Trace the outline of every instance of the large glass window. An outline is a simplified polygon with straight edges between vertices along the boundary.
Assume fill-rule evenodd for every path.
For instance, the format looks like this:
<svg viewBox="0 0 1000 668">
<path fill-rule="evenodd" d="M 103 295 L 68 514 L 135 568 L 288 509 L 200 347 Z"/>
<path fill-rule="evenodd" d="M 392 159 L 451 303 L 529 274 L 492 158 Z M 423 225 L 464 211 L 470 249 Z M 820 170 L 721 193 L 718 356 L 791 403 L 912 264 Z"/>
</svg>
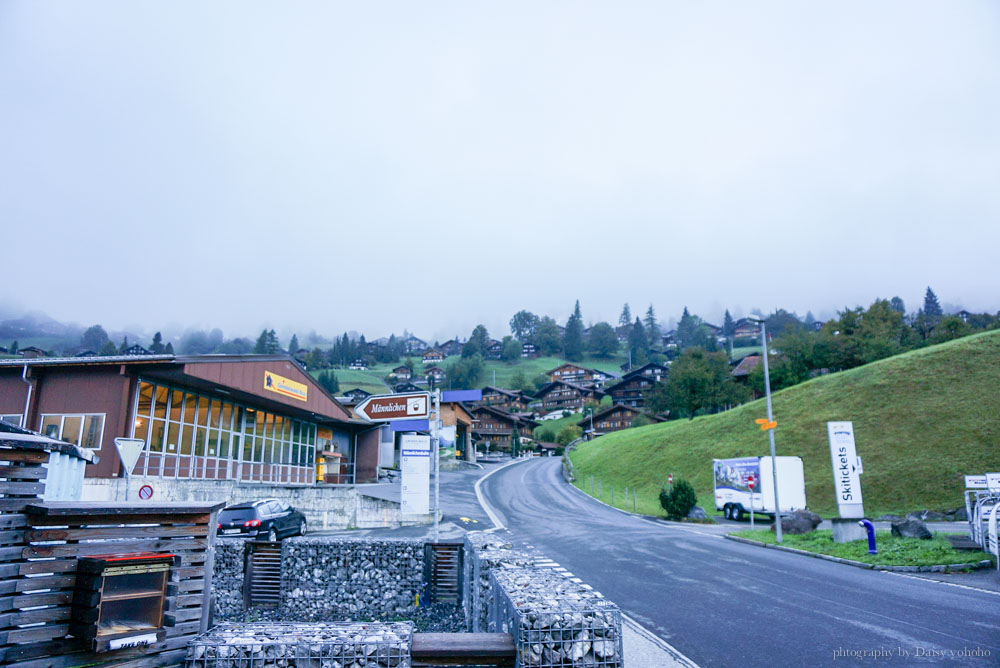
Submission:
<svg viewBox="0 0 1000 668">
<path fill-rule="evenodd" d="M 100 449 L 103 435 L 104 414 L 69 414 L 65 415 L 53 414 L 43 414 L 41 424 L 41 432 L 47 436 L 68 442 L 89 449 Z"/>
</svg>

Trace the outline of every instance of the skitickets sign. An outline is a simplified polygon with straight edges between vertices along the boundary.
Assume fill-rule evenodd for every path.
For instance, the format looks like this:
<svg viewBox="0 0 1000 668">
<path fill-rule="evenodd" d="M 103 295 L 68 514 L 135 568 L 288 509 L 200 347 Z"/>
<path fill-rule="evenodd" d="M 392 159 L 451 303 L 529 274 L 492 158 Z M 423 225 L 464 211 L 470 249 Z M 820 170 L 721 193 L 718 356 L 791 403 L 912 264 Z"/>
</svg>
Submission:
<svg viewBox="0 0 1000 668">
<path fill-rule="evenodd" d="M 291 380 L 270 371 L 264 371 L 264 389 L 288 397 L 305 402 L 308 396 L 308 389 L 307 385 Z"/>
<path fill-rule="evenodd" d="M 858 469 L 855 442 L 852 422 L 828 422 L 828 433 L 839 514 L 841 518 L 864 518 L 864 513 L 860 481 L 860 473 Z"/>
</svg>

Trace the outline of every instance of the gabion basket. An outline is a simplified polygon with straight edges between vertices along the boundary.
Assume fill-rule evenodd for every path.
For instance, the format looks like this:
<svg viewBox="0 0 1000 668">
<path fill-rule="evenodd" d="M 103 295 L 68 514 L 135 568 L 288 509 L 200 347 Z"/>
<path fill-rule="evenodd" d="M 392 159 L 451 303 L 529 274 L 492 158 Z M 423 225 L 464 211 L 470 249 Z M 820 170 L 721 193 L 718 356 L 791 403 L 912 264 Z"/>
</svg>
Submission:
<svg viewBox="0 0 1000 668">
<path fill-rule="evenodd" d="M 617 607 L 589 590 L 550 570 L 528 569 L 497 570 L 491 572 L 491 585 L 494 591 L 489 623 L 492 631 L 511 633 L 517 647 L 517 668 L 598 667 L 621 668 L 624 664 L 623 658 L 621 613 Z"/>
<path fill-rule="evenodd" d="M 466 586 L 468 590 L 466 617 L 470 622 L 467 627 L 473 632 L 495 632 L 490 623 L 489 614 L 492 598 L 490 574 L 494 568 L 532 567 L 535 561 L 532 556 L 523 552 L 505 547 L 501 540 L 476 546 L 471 553 L 467 551 L 466 563 L 471 572 L 466 574 Z"/>
<path fill-rule="evenodd" d="M 198 636 L 190 643 L 185 664 L 188 668 L 254 668 L 273 667 L 348 668 L 354 666 L 398 668 L 411 668 L 412 622 L 374 623 L 336 623 L 226 623 Z"/>
</svg>

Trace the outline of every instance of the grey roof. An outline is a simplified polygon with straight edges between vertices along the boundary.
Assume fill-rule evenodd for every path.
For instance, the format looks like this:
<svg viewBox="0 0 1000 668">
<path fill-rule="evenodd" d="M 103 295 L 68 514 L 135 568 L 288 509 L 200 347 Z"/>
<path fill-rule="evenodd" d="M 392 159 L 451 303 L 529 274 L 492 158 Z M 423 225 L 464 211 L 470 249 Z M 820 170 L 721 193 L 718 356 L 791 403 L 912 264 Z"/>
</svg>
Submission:
<svg viewBox="0 0 1000 668">
<path fill-rule="evenodd" d="M 182 358 L 178 358 L 173 355 L 117 355 L 113 356 L 79 357 L 46 357 L 15 359 L 6 359 L 0 360 L 0 366 L 47 365 L 90 365 L 108 363 L 112 364 L 146 362 L 167 362 L 176 360 L 181 361 Z"/>
</svg>

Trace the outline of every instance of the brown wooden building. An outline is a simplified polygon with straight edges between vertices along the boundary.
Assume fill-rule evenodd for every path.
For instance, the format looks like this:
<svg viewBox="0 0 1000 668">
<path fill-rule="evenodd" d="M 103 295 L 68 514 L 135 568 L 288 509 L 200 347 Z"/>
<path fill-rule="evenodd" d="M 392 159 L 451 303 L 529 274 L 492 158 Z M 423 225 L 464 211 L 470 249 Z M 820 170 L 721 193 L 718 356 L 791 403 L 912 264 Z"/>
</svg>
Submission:
<svg viewBox="0 0 1000 668">
<path fill-rule="evenodd" d="M 602 411 L 594 413 L 593 418 L 589 416 L 581 420 L 577 424 L 583 431 L 588 440 L 604 434 L 629 428 L 632 426 L 633 421 L 641 416 L 651 422 L 662 422 L 663 419 L 630 406 L 622 405 L 615 405 Z"/>
<path fill-rule="evenodd" d="M 592 385 L 599 388 L 606 382 L 614 377 L 612 374 L 605 372 L 580 366 L 572 363 L 566 363 L 546 372 L 552 382 L 559 381 L 571 382 L 580 385 Z"/>
<path fill-rule="evenodd" d="M 620 404 L 640 408 L 644 406 L 649 393 L 658 382 L 665 378 L 668 370 L 666 366 L 656 363 L 648 363 L 629 372 L 618 382 L 605 389 L 612 397 L 614 404 Z"/>
<path fill-rule="evenodd" d="M 528 412 L 530 403 L 535 400 L 521 391 L 507 390 L 507 389 L 490 386 L 487 386 L 482 389 L 482 399 L 476 404 L 482 406 L 493 406 L 501 408 L 509 412 Z"/>
<path fill-rule="evenodd" d="M 522 437 L 532 438 L 533 430 L 539 425 L 535 420 L 522 416 L 517 415 L 493 406 L 479 406 L 470 410 L 476 421 L 473 425 L 472 434 L 476 442 L 486 442 L 489 448 L 510 449 L 512 444 L 512 437 L 515 427 Z"/>
<path fill-rule="evenodd" d="M 556 410 L 568 410 L 575 411 L 581 409 L 586 405 L 599 403 L 605 393 L 594 388 L 581 386 L 576 384 L 563 381 L 554 381 L 543 387 L 535 397 L 543 402 L 541 407 L 544 412 L 550 412 Z"/>
<path fill-rule="evenodd" d="M 133 474 L 167 480 L 237 480 L 248 483 L 311 485 L 316 481 L 316 452 L 339 452 L 350 469 L 343 482 L 367 481 L 377 477 L 378 453 L 378 428 L 350 418 L 349 413 L 290 357 L 285 355 L 197 356 L 147 355 L 87 358 L 41 358 L 29 360 L 0 360 L 0 415 L 2 419 L 97 452 L 101 461 L 87 467 L 87 478 L 115 478 L 123 474 L 114 442 L 115 437 L 139 438 L 146 443 Z"/>
<path fill-rule="evenodd" d="M 422 356 L 422 363 L 426 365 L 431 364 L 441 364 L 445 359 L 446 355 L 440 350 L 432 348 L 425 351 Z"/>
</svg>

